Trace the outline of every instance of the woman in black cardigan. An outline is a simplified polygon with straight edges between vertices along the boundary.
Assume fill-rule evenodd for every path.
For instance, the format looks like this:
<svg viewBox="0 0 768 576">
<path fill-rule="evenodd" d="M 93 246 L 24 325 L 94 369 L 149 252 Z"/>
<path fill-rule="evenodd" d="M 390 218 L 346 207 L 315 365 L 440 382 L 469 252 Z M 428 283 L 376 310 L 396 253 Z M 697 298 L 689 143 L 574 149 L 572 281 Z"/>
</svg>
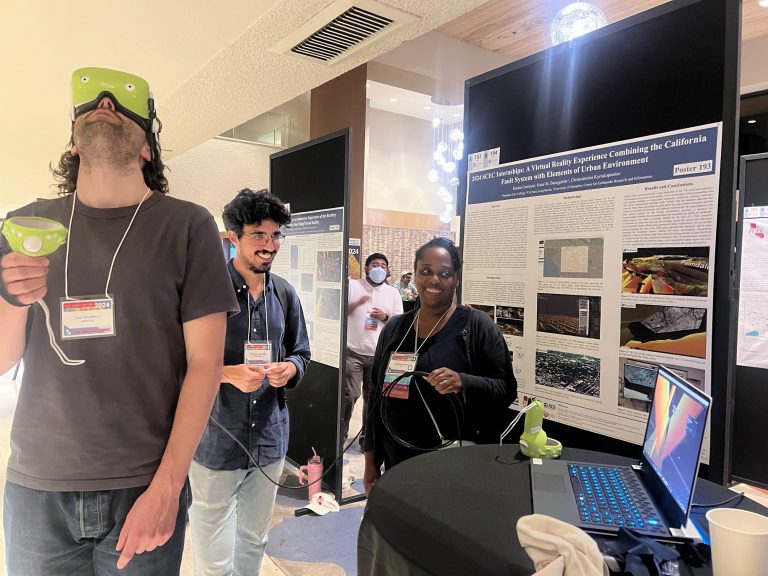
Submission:
<svg viewBox="0 0 768 576">
<path fill-rule="evenodd" d="M 505 424 L 506 408 L 516 399 L 517 387 L 506 342 L 492 320 L 482 312 L 457 304 L 455 296 L 460 277 L 461 263 L 459 252 L 449 239 L 436 238 L 417 249 L 415 260 L 415 281 L 420 298 L 420 308 L 389 320 L 380 335 L 373 363 L 373 383 L 366 402 L 368 428 L 365 435 L 365 488 L 367 493 L 381 474 L 381 464 L 387 469 L 406 459 L 441 447 L 453 440 L 470 440 L 476 443 L 496 441 Z M 416 376 L 392 386 L 392 382 L 402 371 L 422 371 L 426 376 Z"/>
</svg>

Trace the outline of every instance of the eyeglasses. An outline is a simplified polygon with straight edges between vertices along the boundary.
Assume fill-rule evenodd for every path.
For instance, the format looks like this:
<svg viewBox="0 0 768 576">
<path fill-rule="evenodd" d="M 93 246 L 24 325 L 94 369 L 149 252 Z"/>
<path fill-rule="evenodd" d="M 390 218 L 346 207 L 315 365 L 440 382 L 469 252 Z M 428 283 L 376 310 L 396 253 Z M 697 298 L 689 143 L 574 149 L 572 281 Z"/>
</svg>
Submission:
<svg viewBox="0 0 768 576">
<path fill-rule="evenodd" d="M 277 232 L 271 235 L 271 236 L 266 233 L 262 232 L 254 232 L 252 233 L 243 233 L 242 235 L 249 238 L 254 241 L 257 245 L 265 245 L 268 239 L 272 240 L 273 244 L 277 244 L 281 243 L 285 236 L 282 232 Z"/>
</svg>

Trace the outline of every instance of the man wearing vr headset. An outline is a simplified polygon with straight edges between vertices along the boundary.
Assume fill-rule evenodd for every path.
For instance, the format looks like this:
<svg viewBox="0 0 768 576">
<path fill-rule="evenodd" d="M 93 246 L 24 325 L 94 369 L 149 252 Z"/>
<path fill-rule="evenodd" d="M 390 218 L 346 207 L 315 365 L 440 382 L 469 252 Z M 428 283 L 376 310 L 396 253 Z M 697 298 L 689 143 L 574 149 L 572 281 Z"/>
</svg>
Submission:
<svg viewBox="0 0 768 576">
<path fill-rule="evenodd" d="M 137 76 L 101 68 L 83 68 L 72 73 L 73 120 L 71 142 L 53 172 L 59 182 L 60 199 L 37 201 L 8 215 L 46 217 L 68 226 L 67 245 L 46 258 L 9 253 L 7 242 L 0 245 L 0 374 L 23 358 L 25 369 L 13 423 L 5 495 L 4 522 L 7 565 L 9 576 L 88 574 L 178 575 L 180 569 L 187 502 L 186 475 L 219 386 L 227 312 L 238 310 L 213 218 L 203 207 L 168 197 L 157 135 L 160 129 L 147 83 Z"/>
</svg>

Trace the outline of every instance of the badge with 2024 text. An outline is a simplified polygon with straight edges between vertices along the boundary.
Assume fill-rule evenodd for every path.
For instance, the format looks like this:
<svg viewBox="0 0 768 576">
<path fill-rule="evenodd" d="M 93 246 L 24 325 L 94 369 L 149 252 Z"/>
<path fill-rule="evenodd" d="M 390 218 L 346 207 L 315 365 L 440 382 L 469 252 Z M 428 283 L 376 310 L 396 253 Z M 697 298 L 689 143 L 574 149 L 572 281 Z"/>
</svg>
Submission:
<svg viewBox="0 0 768 576">
<path fill-rule="evenodd" d="M 269 365 L 271 362 L 271 351 L 272 349 L 271 342 L 267 341 L 253 341 L 244 343 L 244 364 L 250 365 L 265 366 Z"/>
<path fill-rule="evenodd" d="M 385 374 L 383 386 L 383 390 L 386 391 L 387 396 L 391 398 L 407 399 L 409 396 L 409 389 L 411 380 L 411 376 L 404 377 L 392 386 L 392 382 L 404 373 L 414 371 L 418 358 L 418 354 L 414 353 L 403 353 L 391 352 L 390 359 Z"/>
<path fill-rule="evenodd" d="M 114 299 L 111 294 L 110 297 L 93 297 L 87 296 L 74 299 L 61 298 L 60 304 L 61 316 L 61 340 L 67 340 L 114 336 L 116 332 L 114 312 L 115 308 Z"/>
</svg>

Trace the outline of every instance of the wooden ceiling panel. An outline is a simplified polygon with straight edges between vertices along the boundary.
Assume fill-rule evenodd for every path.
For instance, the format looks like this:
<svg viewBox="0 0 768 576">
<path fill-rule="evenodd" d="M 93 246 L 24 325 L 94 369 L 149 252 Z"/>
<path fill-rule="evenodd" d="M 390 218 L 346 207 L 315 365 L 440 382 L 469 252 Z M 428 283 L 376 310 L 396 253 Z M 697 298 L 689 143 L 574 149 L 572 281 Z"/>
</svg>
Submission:
<svg viewBox="0 0 768 576">
<path fill-rule="evenodd" d="M 556 11 L 566 4 L 566 0 L 489 0 L 488 2 L 439 28 L 440 32 L 472 45 L 502 54 L 515 61 L 550 47 L 549 24 Z M 591 0 L 604 13 L 608 22 L 612 23 L 665 3 L 669 0 Z M 768 35 L 768 8 L 759 7 L 756 0 L 743 0 L 742 23 L 742 38 L 746 40 Z"/>
</svg>

